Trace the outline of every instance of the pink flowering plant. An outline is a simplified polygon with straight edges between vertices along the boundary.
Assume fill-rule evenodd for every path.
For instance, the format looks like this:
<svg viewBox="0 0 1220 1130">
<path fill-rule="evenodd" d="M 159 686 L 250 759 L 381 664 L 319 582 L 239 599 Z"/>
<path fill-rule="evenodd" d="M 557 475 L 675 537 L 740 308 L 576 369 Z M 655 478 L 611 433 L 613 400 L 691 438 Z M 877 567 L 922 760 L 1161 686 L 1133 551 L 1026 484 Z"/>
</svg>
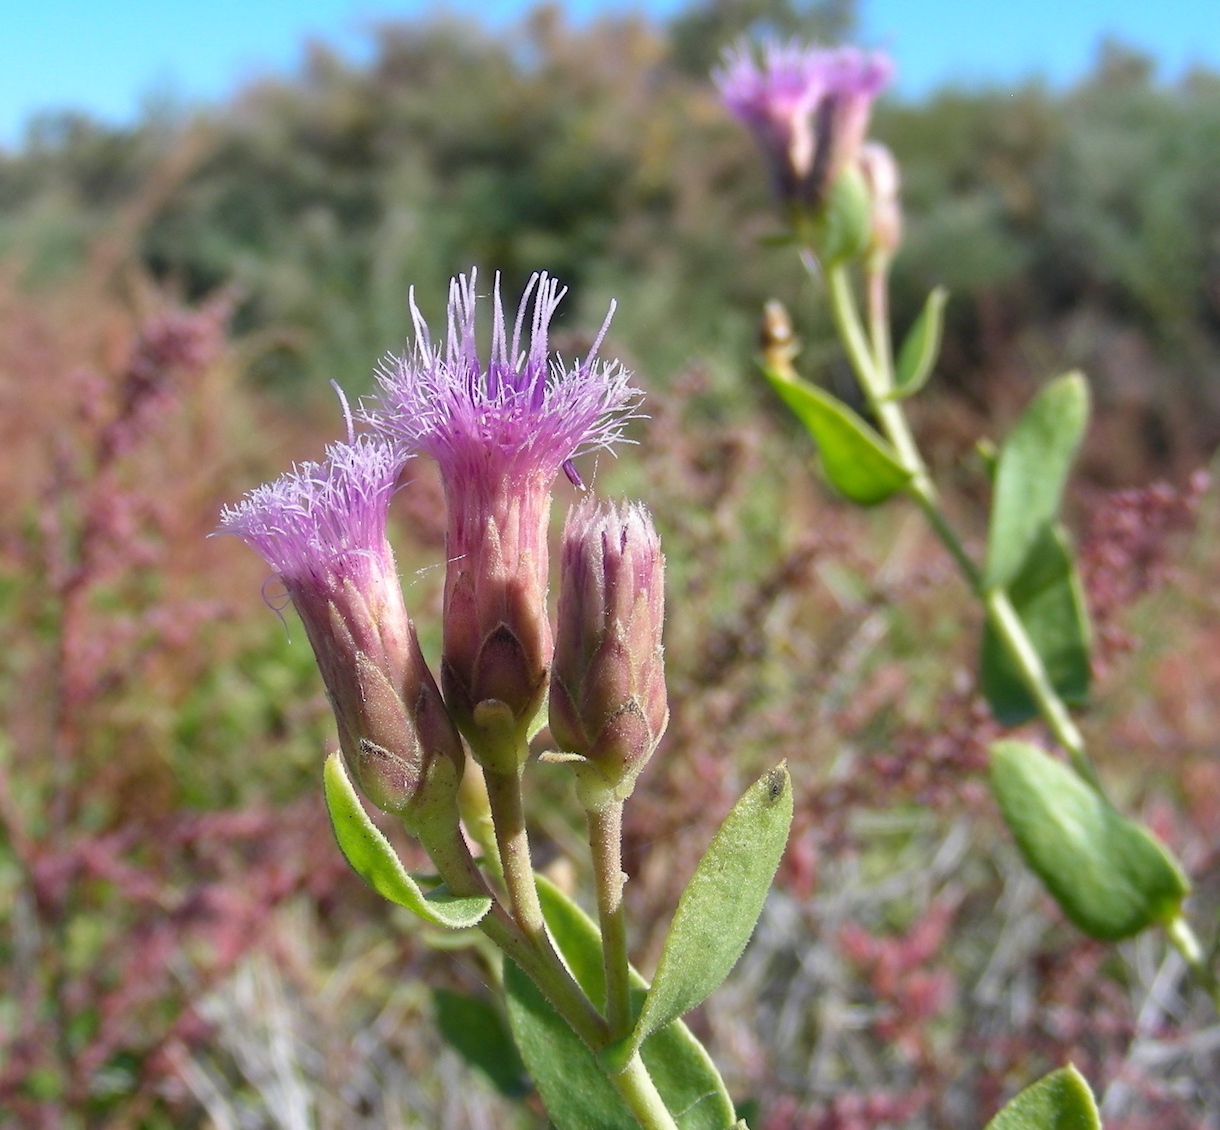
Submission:
<svg viewBox="0 0 1220 1130">
<path fill-rule="evenodd" d="M 325 763 L 324 789 L 336 838 L 351 867 L 382 895 L 444 930 L 480 930 L 507 959 L 495 970 L 515 1047 L 495 1045 L 496 1017 L 482 1014 L 477 1043 L 492 1079 L 509 1073 L 519 1054 L 560 1130 L 729 1130 L 743 1125 L 710 1058 L 680 1019 L 722 982 L 748 942 L 784 849 L 793 810 L 791 782 L 782 764 L 744 794 L 712 841 L 679 904 L 651 986 L 630 966 L 623 900 L 622 811 L 669 721 L 663 660 L 664 560 L 651 516 L 640 503 L 610 504 L 588 496 L 571 509 L 564 528 L 556 625 L 547 612 L 552 484 L 561 471 L 580 486 L 574 458 L 619 441 L 640 400 L 623 366 L 598 359 L 609 316 L 585 359 L 569 366 L 549 353 L 548 326 L 565 291 L 545 274 L 530 279 L 509 333 L 498 284 L 493 288 L 491 350 L 485 361 L 476 341 L 476 274 L 451 283 L 445 342 L 435 343 L 411 296 L 416 329 L 411 350 L 381 368 L 376 395 L 322 462 L 302 464 L 222 512 L 221 531 L 238 535 L 274 569 L 308 634 L 337 723 L 340 750 Z M 387 515 L 403 466 L 416 454 L 430 455 L 440 467 L 448 516 L 439 686 L 421 651 L 386 534 Z M 533 744 L 548 721 L 553 746 L 540 756 L 568 768 L 587 820 L 598 922 L 534 871 L 522 800 Z M 416 836 L 433 860 L 436 875 L 412 876 L 362 804 L 361 795 Z"/>
<path fill-rule="evenodd" d="M 1087 704 L 1093 660 L 1091 628 L 1073 545 L 1060 516 L 1067 478 L 1089 422 L 1088 382 L 1075 371 L 1046 383 L 997 450 L 982 446 L 992 487 L 988 535 L 981 555 L 968 547 L 947 516 L 905 413 L 904 402 L 921 390 L 936 366 L 946 292 L 937 287 L 897 351 L 892 346 L 888 294 L 890 264 L 901 246 L 900 169 L 889 150 L 866 137 L 872 103 L 891 75 L 884 55 L 772 42 L 758 49 L 744 43 L 729 52 L 713 77 L 727 110 L 750 130 L 763 152 L 787 225 L 786 236 L 827 301 L 866 408 L 864 415 L 796 373 L 798 348 L 787 313 L 779 302 L 768 303 L 763 319 L 761 366 L 773 389 L 806 428 L 818 449 L 823 475 L 841 496 L 866 507 L 903 495 L 921 510 L 983 608 L 977 684 L 997 724 L 1011 728 L 1035 722 L 1063 758 L 1029 740 L 1001 739 L 990 746 L 990 786 L 1000 811 L 1025 860 L 1072 923 L 1092 938 L 1113 943 L 1158 928 L 1180 952 L 1197 986 L 1220 1004 L 1214 961 L 1219 947 L 1202 945 L 1185 912 L 1191 884 L 1180 862 L 1149 828 L 1121 813 L 1109 800 L 1073 713 Z M 995 1127 L 1100 1126 L 1096 1108 L 1081 1077 L 1064 1068 L 1021 1095 L 993 1122 Z"/>
</svg>

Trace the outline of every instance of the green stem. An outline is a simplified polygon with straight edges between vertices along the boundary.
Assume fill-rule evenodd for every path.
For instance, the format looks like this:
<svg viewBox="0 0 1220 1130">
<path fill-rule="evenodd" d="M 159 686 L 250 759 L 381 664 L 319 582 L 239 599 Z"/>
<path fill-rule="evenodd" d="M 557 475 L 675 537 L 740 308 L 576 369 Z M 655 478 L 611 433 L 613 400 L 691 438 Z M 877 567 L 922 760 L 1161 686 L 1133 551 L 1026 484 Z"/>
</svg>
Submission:
<svg viewBox="0 0 1220 1130">
<path fill-rule="evenodd" d="M 887 347 L 884 362 L 878 365 L 877 352 L 870 346 L 861 324 L 848 271 L 845 265 L 836 265 L 828 271 L 827 278 L 833 316 L 838 332 L 877 422 L 897 454 L 899 461 L 912 477 L 909 489 L 918 496 L 925 496 L 934 504 L 936 492 L 918 450 L 901 405 L 889 396 L 892 391 L 892 368 Z M 875 289 L 870 279 L 870 289 Z"/>
<path fill-rule="evenodd" d="M 1170 941 L 1179 951 L 1196 981 L 1208 994 L 1219 1013 L 1220 1011 L 1220 983 L 1203 953 L 1202 947 L 1192 928 L 1184 916 L 1179 914 L 1165 926 L 1166 933 Z"/>
<path fill-rule="evenodd" d="M 677 1124 L 667 1109 L 638 1052 L 622 1072 L 609 1076 L 612 1082 L 630 1109 L 643 1130 L 678 1130 Z"/>
<path fill-rule="evenodd" d="M 455 817 L 453 822 L 438 820 L 418 829 L 421 840 L 450 891 L 459 896 L 481 895 L 492 897 L 492 907 L 480 924 L 480 929 L 537 984 L 538 988 L 585 1043 L 596 1051 L 608 1042 L 607 1024 L 548 944 L 545 952 L 529 939 L 489 887 L 472 856 Z"/>
<path fill-rule="evenodd" d="M 606 1012 L 612 1040 L 627 1036 L 632 1026 L 630 999 L 629 964 L 625 914 L 622 895 L 625 878 L 622 869 L 621 844 L 623 803 L 618 801 L 587 812 L 599 920 L 602 934 L 606 987 Z"/>
<path fill-rule="evenodd" d="M 1083 737 L 1062 700 L 1054 690 L 1041 658 L 1031 642 L 1005 589 L 994 589 L 984 595 L 984 603 L 992 625 L 1003 640 L 1043 718 L 1068 756 L 1078 775 L 1100 793 L 1102 789 L 1096 771 L 1087 754 Z"/>
<path fill-rule="evenodd" d="M 1100 793 L 1100 780 L 1088 756 L 1082 736 L 1052 684 L 1041 659 L 1005 590 L 983 591 L 980 570 L 967 553 L 939 505 L 936 492 L 919 452 L 901 403 L 891 398 L 892 376 L 884 273 L 872 270 L 867 281 L 873 342 L 871 347 L 863 329 L 846 267 L 841 265 L 828 271 L 829 295 L 837 329 L 877 422 L 911 477 L 908 489 L 975 593 L 982 599 L 991 623 L 1013 659 L 1042 716 L 1067 753 L 1076 772 Z"/>
<path fill-rule="evenodd" d="M 488 770 L 486 774 L 487 789 L 505 883 L 514 917 L 528 940 L 540 949 L 551 949 L 536 888 L 525 820 L 521 784 L 521 771 L 506 773 Z"/>
</svg>

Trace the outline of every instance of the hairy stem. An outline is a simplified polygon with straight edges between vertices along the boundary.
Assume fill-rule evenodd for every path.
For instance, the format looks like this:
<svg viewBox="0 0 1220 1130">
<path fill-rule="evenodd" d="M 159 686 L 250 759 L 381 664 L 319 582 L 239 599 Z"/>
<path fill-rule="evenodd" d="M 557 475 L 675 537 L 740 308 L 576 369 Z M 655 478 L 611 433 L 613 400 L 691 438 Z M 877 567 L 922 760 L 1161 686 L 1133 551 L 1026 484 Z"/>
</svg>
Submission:
<svg viewBox="0 0 1220 1130">
<path fill-rule="evenodd" d="M 599 920 L 602 935 L 606 988 L 606 1013 L 612 1040 L 627 1036 L 632 1026 L 630 999 L 629 964 L 625 912 L 622 896 L 625 877 L 623 873 L 621 847 L 623 802 L 617 801 L 587 812 Z"/>
<path fill-rule="evenodd" d="M 538 948 L 550 948 L 535 884 L 524 813 L 520 772 L 502 773 L 489 770 L 486 774 L 487 789 L 505 883 L 514 917 L 528 940 Z"/>
</svg>

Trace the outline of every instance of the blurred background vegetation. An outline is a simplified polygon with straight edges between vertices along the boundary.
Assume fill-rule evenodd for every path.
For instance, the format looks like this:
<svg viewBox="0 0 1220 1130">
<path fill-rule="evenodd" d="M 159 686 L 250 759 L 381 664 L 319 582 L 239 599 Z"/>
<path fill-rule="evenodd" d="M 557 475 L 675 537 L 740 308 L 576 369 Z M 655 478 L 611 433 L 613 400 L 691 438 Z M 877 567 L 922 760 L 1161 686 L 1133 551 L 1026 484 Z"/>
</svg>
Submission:
<svg viewBox="0 0 1220 1130">
<path fill-rule="evenodd" d="M 1071 1056 L 1091 1075 L 1115 1128 L 1218 1126 L 1216 1017 L 1149 994 L 1180 972 L 1152 939 L 1105 951 L 1066 928 L 1007 846 L 980 782 L 988 726 L 973 695 L 974 623 L 946 563 L 898 505 L 873 514 L 844 509 L 811 475 L 808 445 L 753 374 L 756 324 L 764 300 L 781 295 L 798 318 L 805 371 L 851 395 L 817 285 L 765 236 L 777 230 L 762 165 L 706 78 L 721 49 L 744 31 L 849 38 L 854 14 L 847 0 L 709 0 L 659 26 L 634 17 L 574 28 L 545 6 L 505 36 L 444 19 L 380 27 L 371 61 L 357 66 L 317 43 L 302 74 L 256 85 L 200 116 L 153 110 L 129 128 L 58 114 L 31 121 L 23 145 L 0 156 L 0 718 L 0 955 L 0 1124 L 26 1126 L 534 1127 L 539 1108 L 508 1102 L 441 1044 L 425 983 L 478 992 L 479 965 L 441 953 L 364 892 L 336 859 L 318 797 L 318 768 L 333 725 L 305 643 L 260 604 L 261 564 L 232 539 L 205 540 L 220 506 L 340 433 L 330 380 L 357 395 L 408 333 L 407 288 L 437 326 L 449 276 L 475 265 L 514 292 L 539 268 L 569 284 L 557 345 L 573 357 L 618 299 L 607 355 L 623 357 L 649 395 L 636 447 L 596 468 L 597 489 L 640 496 L 657 512 L 669 559 L 672 730 L 632 803 L 628 855 L 636 953 L 649 969 L 677 892 L 721 813 L 755 772 L 787 755 L 803 792 L 782 881 L 740 975 L 693 1021 L 765 1130 L 981 1126 L 1006 1093 Z M 1153 820 L 1215 901 L 1219 831 L 1220 635 L 1215 502 L 1193 475 L 1220 441 L 1220 75 L 1200 71 L 1168 86 L 1140 53 L 1110 43 L 1075 88 L 944 89 L 918 102 L 882 101 L 874 128 L 903 166 L 906 240 L 895 267 L 895 322 L 905 327 L 936 283 L 951 288 L 943 363 L 914 418 L 964 525 L 980 530 L 985 481 L 973 442 L 1001 432 L 1043 378 L 1076 365 L 1087 371 L 1099 405 L 1074 505 L 1105 670 L 1086 722 L 1128 805 Z M 429 654 L 437 652 L 443 512 L 434 475 L 418 467 L 396 505 L 403 578 Z M 534 820 L 543 858 L 579 889 L 584 866 L 561 771 L 539 766 Z"/>
</svg>

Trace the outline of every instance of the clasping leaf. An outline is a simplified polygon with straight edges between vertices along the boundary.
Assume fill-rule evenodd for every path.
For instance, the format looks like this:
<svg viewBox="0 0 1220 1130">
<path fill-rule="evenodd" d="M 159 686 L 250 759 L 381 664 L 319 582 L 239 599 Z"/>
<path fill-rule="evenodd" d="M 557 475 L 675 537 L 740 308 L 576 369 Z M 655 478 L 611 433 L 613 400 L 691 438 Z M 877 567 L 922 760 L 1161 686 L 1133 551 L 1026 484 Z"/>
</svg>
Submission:
<svg viewBox="0 0 1220 1130">
<path fill-rule="evenodd" d="M 431 924 L 456 929 L 474 927 L 490 909 L 491 899 L 485 896 L 454 896 L 442 885 L 425 894 L 417 883 L 407 872 L 385 836 L 370 819 L 348 777 L 340 754 L 334 752 L 327 760 L 324 771 L 324 789 L 327 806 L 336 840 L 349 865 L 375 890 L 385 898 L 410 910 Z"/>
</svg>

